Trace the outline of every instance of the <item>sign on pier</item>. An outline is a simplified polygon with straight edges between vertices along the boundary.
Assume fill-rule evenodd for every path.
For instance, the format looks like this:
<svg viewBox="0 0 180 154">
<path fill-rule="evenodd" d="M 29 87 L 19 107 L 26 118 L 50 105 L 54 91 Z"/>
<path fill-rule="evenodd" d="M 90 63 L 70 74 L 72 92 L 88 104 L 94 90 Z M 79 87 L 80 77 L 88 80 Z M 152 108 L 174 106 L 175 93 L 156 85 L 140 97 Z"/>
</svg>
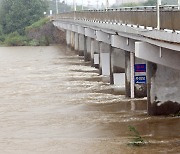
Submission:
<svg viewBox="0 0 180 154">
<path fill-rule="evenodd" d="M 146 84 L 146 64 L 135 64 L 134 68 L 135 70 L 135 84 Z"/>
</svg>

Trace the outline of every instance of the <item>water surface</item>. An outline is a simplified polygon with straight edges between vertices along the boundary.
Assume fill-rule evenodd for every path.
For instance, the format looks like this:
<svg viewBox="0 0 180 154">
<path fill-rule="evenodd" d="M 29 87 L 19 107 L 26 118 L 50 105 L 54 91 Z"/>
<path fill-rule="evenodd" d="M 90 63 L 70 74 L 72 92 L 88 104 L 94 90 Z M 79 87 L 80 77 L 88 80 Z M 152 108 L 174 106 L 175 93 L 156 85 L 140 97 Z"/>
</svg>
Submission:
<svg viewBox="0 0 180 154">
<path fill-rule="evenodd" d="M 31 153 L 44 154 L 46 153 L 51 154 L 55 153 L 62 154 L 118 154 L 163 153 L 180 153 L 180 121 L 178 117 L 148 117 L 146 111 L 146 100 L 135 99 L 135 100 L 126 99 L 124 95 L 118 94 L 109 83 L 103 81 L 102 77 L 98 75 L 98 71 L 90 66 L 86 63 L 72 51 L 64 46 L 51 46 L 49 47 L 1 47 L 0 50 L 0 139 L 0 153 L 13 153 L 17 154 L 21 153 L 26 154 Z M 133 125 L 150 144 L 142 147 L 131 147 L 127 145 L 131 137 L 128 128 L 129 125 Z"/>
</svg>

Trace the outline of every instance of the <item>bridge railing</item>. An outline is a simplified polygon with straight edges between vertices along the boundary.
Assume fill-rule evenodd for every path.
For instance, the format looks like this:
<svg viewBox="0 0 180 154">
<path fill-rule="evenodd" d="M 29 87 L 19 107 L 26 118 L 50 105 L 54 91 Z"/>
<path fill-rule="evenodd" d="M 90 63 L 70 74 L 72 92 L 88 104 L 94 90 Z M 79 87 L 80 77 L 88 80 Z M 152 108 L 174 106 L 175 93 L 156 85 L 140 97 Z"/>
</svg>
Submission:
<svg viewBox="0 0 180 154">
<path fill-rule="evenodd" d="M 96 10 L 89 10 L 72 12 L 62 13 L 56 16 L 55 18 L 58 19 L 69 19 L 89 21 L 93 22 L 106 23 L 127 24 L 140 26 L 156 28 L 157 26 L 157 16 L 156 7 L 152 6 L 148 7 L 129 7 L 116 9 Z M 164 7 L 160 7 L 160 28 L 163 29 L 180 30 L 180 11 L 177 6 L 162 6 Z"/>
</svg>

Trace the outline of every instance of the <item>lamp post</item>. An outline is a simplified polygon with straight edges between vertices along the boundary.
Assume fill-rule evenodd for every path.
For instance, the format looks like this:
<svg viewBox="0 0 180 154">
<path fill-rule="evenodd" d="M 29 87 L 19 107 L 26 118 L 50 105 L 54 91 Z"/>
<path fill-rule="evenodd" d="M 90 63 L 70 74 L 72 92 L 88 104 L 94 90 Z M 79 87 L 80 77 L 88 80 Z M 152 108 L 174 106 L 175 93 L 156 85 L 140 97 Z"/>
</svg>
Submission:
<svg viewBox="0 0 180 154">
<path fill-rule="evenodd" d="M 82 1 L 82 8 L 81 8 L 83 11 L 84 7 L 83 0 Z"/>
<path fill-rule="evenodd" d="M 99 0 L 96 1 L 97 3 L 96 9 L 98 10 L 99 8 Z"/>
<path fill-rule="evenodd" d="M 160 12 L 161 0 L 157 0 L 157 30 L 160 30 Z"/>
<path fill-rule="evenodd" d="M 58 14 L 59 13 L 58 8 L 58 0 L 56 0 L 56 14 Z"/>
<path fill-rule="evenodd" d="M 106 9 L 110 8 L 109 7 L 109 0 L 106 0 Z"/>
<path fill-rule="evenodd" d="M 73 0 L 73 11 L 76 11 L 76 0 Z"/>
</svg>

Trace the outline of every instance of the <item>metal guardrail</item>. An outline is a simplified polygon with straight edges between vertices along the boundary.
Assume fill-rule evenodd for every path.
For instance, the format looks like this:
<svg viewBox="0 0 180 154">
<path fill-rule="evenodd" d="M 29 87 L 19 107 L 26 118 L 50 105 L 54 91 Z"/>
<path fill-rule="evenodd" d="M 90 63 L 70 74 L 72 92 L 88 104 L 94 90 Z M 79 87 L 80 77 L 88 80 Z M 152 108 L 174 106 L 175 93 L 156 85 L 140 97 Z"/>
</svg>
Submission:
<svg viewBox="0 0 180 154">
<path fill-rule="evenodd" d="M 63 13 L 56 15 L 55 19 L 68 19 L 81 20 L 94 22 L 105 23 L 103 22 L 112 23 L 127 24 L 140 26 L 156 28 L 157 26 L 157 16 L 156 7 L 154 6 L 145 6 L 141 7 L 127 7 L 115 9 L 95 10 L 88 10 L 72 12 Z M 179 6 L 172 5 L 170 6 L 161 6 L 160 9 L 160 28 L 163 29 L 180 30 L 180 11 L 178 7 Z"/>
</svg>

